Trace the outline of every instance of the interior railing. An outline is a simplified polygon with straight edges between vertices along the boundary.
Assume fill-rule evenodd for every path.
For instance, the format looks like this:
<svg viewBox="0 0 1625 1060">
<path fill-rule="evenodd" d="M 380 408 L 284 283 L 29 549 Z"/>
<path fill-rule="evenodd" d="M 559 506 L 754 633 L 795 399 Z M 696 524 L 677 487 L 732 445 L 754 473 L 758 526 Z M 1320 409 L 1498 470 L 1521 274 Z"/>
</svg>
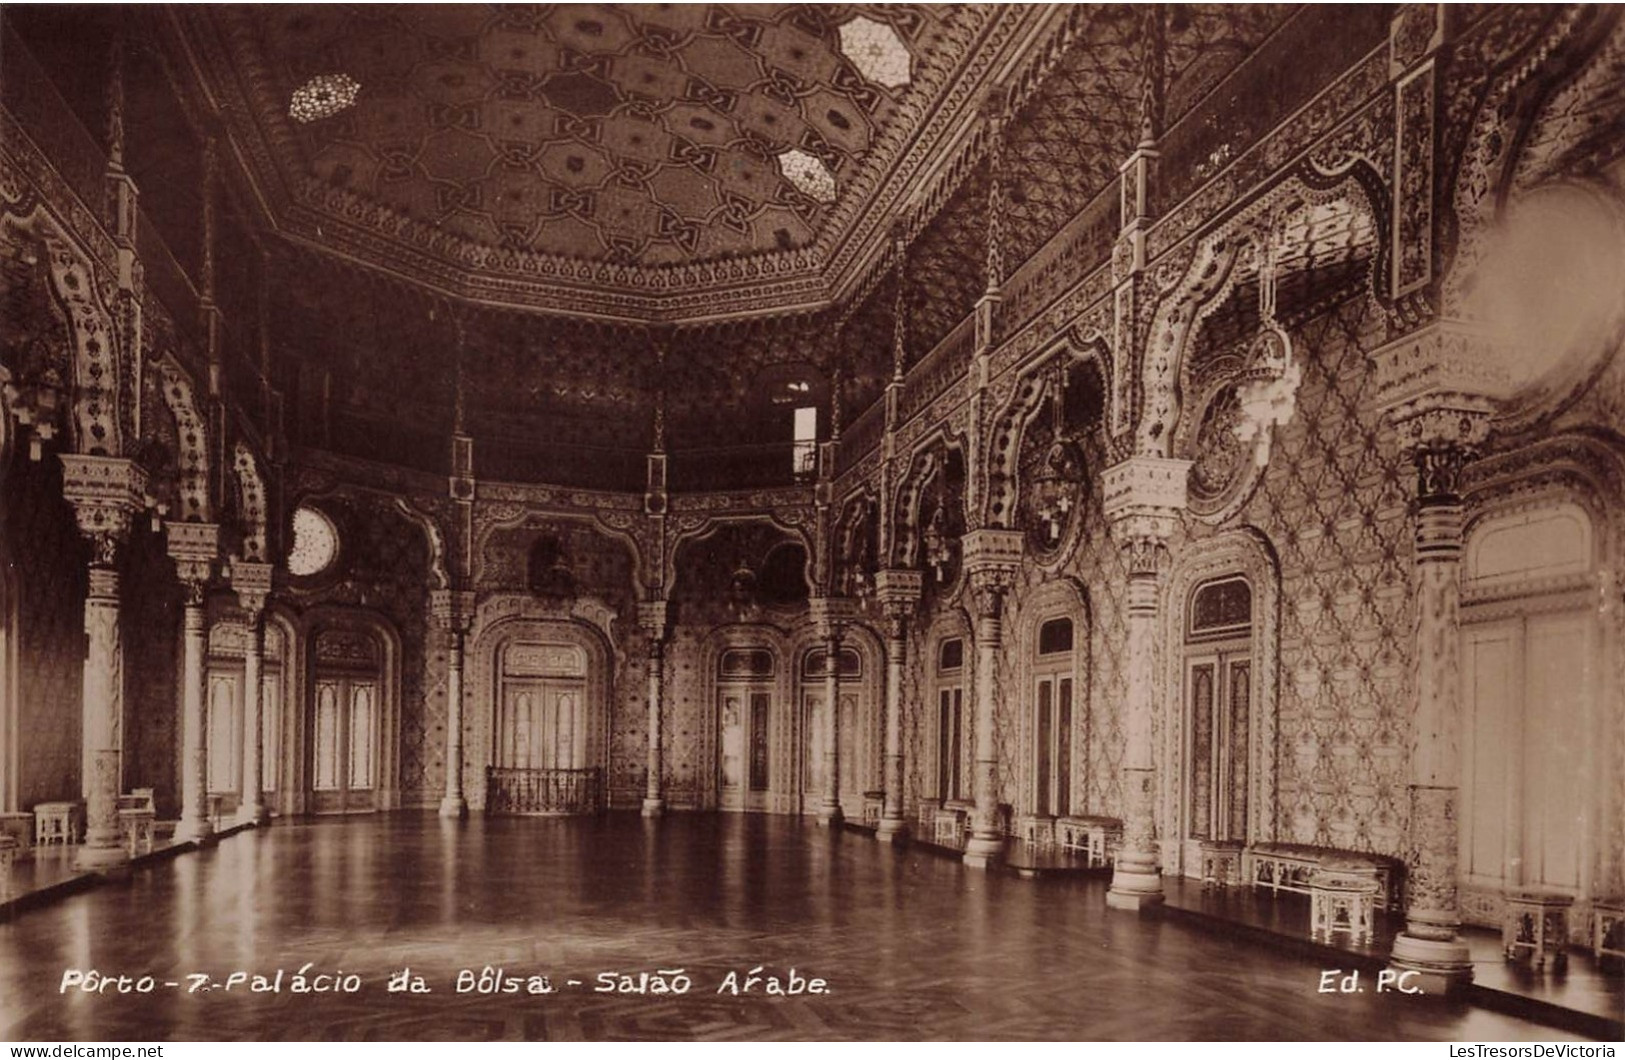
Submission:
<svg viewBox="0 0 1625 1060">
<path fill-rule="evenodd" d="M 597 813 L 604 808 L 601 769 L 596 767 L 581 769 L 543 769 L 500 767 L 487 767 L 486 813 L 498 815 L 557 815 Z"/>
</svg>

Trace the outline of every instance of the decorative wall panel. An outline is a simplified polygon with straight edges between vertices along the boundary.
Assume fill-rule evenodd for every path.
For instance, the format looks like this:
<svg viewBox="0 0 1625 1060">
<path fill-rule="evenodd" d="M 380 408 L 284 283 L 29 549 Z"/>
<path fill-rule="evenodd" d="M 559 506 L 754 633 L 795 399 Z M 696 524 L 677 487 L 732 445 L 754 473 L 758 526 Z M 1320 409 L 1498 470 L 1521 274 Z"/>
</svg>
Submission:
<svg viewBox="0 0 1625 1060">
<path fill-rule="evenodd" d="M 124 792 L 137 787 L 153 787 L 160 819 L 179 817 L 181 772 L 180 693 L 182 591 L 173 563 L 165 552 L 164 535 L 150 531 L 148 522 L 137 521 L 125 546 L 120 610 L 124 656 Z"/>
<path fill-rule="evenodd" d="M 82 667 L 84 652 L 83 604 L 86 592 L 88 548 L 81 543 L 71 508 L 62 500 L 60 466 L 52 453 L 36 464 L 15 452 L 6 478 L 0 512 L 8 553 L 16 562 L 20 678 L 19 735 L 26 752 L 22 755 L 18 805 L 26 808 L 41 800 L 79 799 Z"/>
<path fill-rule="evenodd" d="M 1279 559 L 1281 582 L 1277 838 L 1404 857 L 1408 815 L 1406 791 L 1413 626 L 1411 582 L 1413 524 L 1408 514 L 1415 475 L 1374 406 L 1374 379 L 1364 352 L 1381 340 L 1382 321 L 1368 299 L 1354 299 L 1296 328 L 1293 336 L 1304 362 L 1296 416 L 1276 433 L 1276 448 L 1256 494 L 1240 518 L 1265 532 Z"/>
</svg>

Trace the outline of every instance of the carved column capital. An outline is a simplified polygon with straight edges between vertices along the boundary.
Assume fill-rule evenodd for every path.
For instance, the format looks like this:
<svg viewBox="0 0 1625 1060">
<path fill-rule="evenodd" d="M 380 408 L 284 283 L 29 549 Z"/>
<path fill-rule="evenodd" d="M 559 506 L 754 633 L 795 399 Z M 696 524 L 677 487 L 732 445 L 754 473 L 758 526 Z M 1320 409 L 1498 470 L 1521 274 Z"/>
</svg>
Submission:
<svg viewBox="0 0 1625 1060">
<path fill-rule="evenodd" d="M 61 454 L 64 498 L 73 506 L 79 531 L 91 542 L 94 552 L 92 563 L 99 566 L 111 566 L 115 560 L 118 547 L 126 540 L 134 516 L 145 508 L 148 481 L 146 471 L 131 459 L 77 454 Z"/>
<path fill-rule="evenodd" d="M 978 618 L 1000 618 L 1004 598 L 1014 584 L 1014 573 L 997 570 L 985 569 L 971 575 L 969 586 L 973 610 Z"/>
<path fill-rule="evenodd" d="M 1418 460 L 1425 496 L 1429 480 L 1449 478 L 1452 461 L 1427 455 L 1458 450 L 1470 458 L 1483 445 L 1498 404 L 1510 395 L 1511 385 L 1503 350 L 1486 331 L 1472 324 L 1453 320 L 1435 320 L 1379 347 L 1370 354 L 1375 366 L 1378 408 L 1395 426 L 1401 448 Z M 1423 460 L 1441 466 L 1437 471 L 1423 467 Z"/>
<path fill-rule="evenodd" d="M 853 601 L 845 597 L 820 596 L 809 599 L 811 618 L 819 636 L 826 639 L 838 639 L 842 637 L 847 626 L 855 620 L 856 610 Z"/>
<path fill-rule="evenodd" d="M 1025 536 L 1021 530 L 982 528 L 968 533 L 963 540 L 964 565 L 968 576 L 973 605 L 979 617 L 998 617 L 1003 597 L 1012 587 L 1019 572 Z"/>
<path fill-rule="evenodd" d="M 1135 456 L 1109 467 L 1102 474 L 1103 512 L 1108 522 L 1115 524 L 1124 518 L 1150 518 L 1175 522 L 1187 506 L 1187 487 L 1191 461 L 1149 456 Z"/>
<path fill-rule="evenodd" d="M 1180 513 L 1186 508 L 1189 461 L 1144 456 L 1131 458 L 1109 468 L 1103 474 L 1103 510 L 1113 537 L 1123 551 L 1130 576 L 1156 576 L 1167 554 L 1168 543 L 1179 524 Z"/>
<path fill-rule="evenodd" d="M 451 632 L 463 633 L 467 631 L 472 621 L 475 607 L 475 595 L 471 590 L 435 589 L 430 591 L 430 611 L 437 625 Z"/>
<path fill-rule="evenodd" d="M 664 639 L 670 613 L 669 601 L 663 599 L 641 601 L 637 606 L 639 626 L 647 633 L 651 641 L 658 644 Z"/>
<path fill-rule="evenodd" d="M 902 568 L 886 568 L 877 572 L 875 578 L 875 596 L 887 618 L 907 618 L 912 615 L 922 595 L 923 574 L 917 570 Z"/>
<path fill-rule="evenodd" d="M 271 564 L 248 561 L 234 557 L 229 564 L 229 582 L 239 601 L 239 605 L 254 619 L 262 614 L 267 604 L 272 585 L 273 568 Z"/>
<path fill-rule="evenodd" d="M 199 599 L 213 574 L 215 562 L 219 559 L 220 527 L 215 523 L 171 522 L 166 524 L 166 544 L 168 554 L 175 564 L 178 578 L 187 589 L 189 603 Z"/>
</svg>

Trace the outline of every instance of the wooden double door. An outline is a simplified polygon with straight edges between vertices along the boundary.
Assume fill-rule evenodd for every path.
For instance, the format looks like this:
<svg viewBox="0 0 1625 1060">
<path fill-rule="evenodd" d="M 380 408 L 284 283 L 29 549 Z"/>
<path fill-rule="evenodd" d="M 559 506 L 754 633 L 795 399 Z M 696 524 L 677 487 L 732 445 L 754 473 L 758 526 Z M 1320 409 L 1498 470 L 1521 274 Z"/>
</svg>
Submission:
<svg viewBox="0 0 1625 1060">
<path fill-rule="evenodd" d="M 498 766 L 522 769 L 579 769 L 587 766 L 586 684 L 583 679 L 570 677 L 509 677 L 503 679 L 503 697 L 497 760 Z"/>
</svg>

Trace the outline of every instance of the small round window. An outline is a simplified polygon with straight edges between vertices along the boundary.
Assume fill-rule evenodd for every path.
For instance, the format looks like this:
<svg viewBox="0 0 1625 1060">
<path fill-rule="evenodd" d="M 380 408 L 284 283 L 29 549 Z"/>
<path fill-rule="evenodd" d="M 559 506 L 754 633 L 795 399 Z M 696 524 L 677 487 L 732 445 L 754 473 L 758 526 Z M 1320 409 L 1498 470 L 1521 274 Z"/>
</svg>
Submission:
<svg viewBox="0 0 1625 1060">
<path fill-rule="evenodd" d="M 333 564 L 338 550 L 338 537 L 336 529 L 328 517 L 311 507 L 300 507 L 294 512 L 292 524 L 293 537 L 287 560 L 288 572 L 294 576 L 305 577 L 321 574 Z"/>
</svg>

